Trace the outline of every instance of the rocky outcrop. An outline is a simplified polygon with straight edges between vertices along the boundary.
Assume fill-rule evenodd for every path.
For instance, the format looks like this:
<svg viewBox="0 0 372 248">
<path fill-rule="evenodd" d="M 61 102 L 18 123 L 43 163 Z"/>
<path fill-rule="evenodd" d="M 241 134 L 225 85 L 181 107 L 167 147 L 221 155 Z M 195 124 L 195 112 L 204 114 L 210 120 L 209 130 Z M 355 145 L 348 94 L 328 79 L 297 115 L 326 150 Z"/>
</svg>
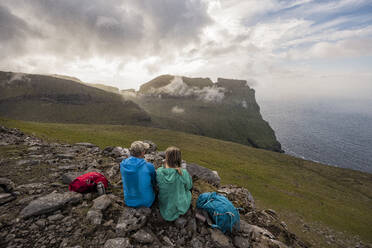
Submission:
<svg viewBox="0 0 372 248">
<path fill-rule="evenodd" d="M 0 197 L 0 230 L 0 247 L 170 247 L 284 247 L 309 247 L 296 237 L 278 217 L 274 210 L 260 210 L 256 208 L 253 197 L 247 189 L 232 185 L 220 185 L 220 179 L 214 172 L 195 164 L 188 163 L 187 168 L 193 177 L 193 200 L 202 192 L 213 190 L 225 195 L 241 210 L 240 229 L 234 229 L 232 233 L 225 234 L 209 226 L 210 220 L 203 221 L 195 216 L 197 211 L 193 204 L 189 211 L 174 222 L 163 221 L 156 203 L 150 208 L 131 208 L 124 205 L 121 178 L 117 161 L 127 155 L 126 148 L 117 148 L 113 147 L 102 150 L 91 144 L 83 143 L 71 144 L 48 143 L 36 137 L 25 135 L 17 130 L 0 127 L 0 137 L 4 144 L 17 147 L 18 151 L 15 155 L 0 156 L 1 169 L 4 174 L 0 181 L 4 194 L 13 194 L 18 197 L 10 201 L 5 200 L 10 195 Z M 111 183 L 106 195 L 99 196 L 96 192 L 84 194 L 69 192 L 66 183 L 84 171 L 97 170 L 104 174 Z M 145 156 L 148 161 L 156 161 L 155 166 L 160 166 L 165 154 L 157 151 L 155 144 L 145 141 L 152 145 Z M 16 164 L 19 158 L 26 160 L 39 155 L 40 164 L 34 165 Z"/>
</svg>

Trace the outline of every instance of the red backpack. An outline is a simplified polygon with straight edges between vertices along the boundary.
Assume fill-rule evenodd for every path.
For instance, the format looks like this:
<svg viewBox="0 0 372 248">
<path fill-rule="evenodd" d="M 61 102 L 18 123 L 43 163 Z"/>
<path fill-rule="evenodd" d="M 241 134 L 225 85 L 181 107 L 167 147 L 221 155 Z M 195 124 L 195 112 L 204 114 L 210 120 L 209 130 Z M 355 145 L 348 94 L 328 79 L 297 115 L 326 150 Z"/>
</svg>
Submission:
<svg viewBox="0 0 372 248">
<path fill-rule="evenodd" d="M 73 180 L 69 185 L 69 189 L 70 191 L 74 191 L 80 193 L 84 193 L 94 191 L 96 190 L 96 187 L 99 182 L 102 182 L 106 190 L 108 186 L 108 180 L 101 174 L 97 172 L 89 172 L 87 173 L 82 175 Z"/>
</svg>

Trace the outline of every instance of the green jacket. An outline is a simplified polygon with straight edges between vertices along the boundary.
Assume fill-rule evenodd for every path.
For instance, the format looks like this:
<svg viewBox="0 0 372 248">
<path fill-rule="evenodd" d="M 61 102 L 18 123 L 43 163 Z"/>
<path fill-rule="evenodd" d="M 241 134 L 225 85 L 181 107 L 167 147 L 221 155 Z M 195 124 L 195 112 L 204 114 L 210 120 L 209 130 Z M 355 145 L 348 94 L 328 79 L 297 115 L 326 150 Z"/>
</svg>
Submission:
<svg viewBox="0 0 372 248">
<path fill-rule="evenodd" d="M 159 191 L 158 197 L 159 201 L 159 206 L 160 212 L 163 218 L 168 221 L 172 221 L 176 219 L 181 215 L 185 214 L 188 210 L 190 206 L 191 202 L 191 196 L 192 180 L 188 172 L 184 169 L 182 169 L 182 176 L 178 174 L 177 170 L 172 168 L 167 168 L 159 167 L 156 172 L 156 178 Z"/>
</svg>

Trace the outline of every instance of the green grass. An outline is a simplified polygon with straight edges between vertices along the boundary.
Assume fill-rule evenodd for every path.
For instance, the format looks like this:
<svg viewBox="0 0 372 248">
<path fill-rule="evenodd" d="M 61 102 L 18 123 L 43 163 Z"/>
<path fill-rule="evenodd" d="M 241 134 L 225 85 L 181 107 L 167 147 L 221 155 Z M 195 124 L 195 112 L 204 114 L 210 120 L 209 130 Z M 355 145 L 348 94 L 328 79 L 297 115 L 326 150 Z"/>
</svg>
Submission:
<svg viewBox="0 0 372 248">
<path fill-rule="evenodd" d="M 128 147 L 132 141 L 146 139 L 151 140 L 157 144 L 161 151 L 172 144 L 181 148 L 184 159 L 218 171 L 222 179 L 222 184 L 235 184 L 245 187 L 252 193 L 260 208 L 271 208 L 286 217 L 285 221 L 293 224 L 297 221 L 287 216 L 295 216 L 292 218 L 303 218 L 306 222 L 319 223 L 338 231 L 342 231 L 349 235 L 359 235 L 365 242 L 372 242 L 372 174 L 328 166 L 292 157 L 287 155 L 254 148 L 230 142 L 178 132 L 159 129 L 134 126 L 60 124 L 35 123 L 0 119 L 0 124 L 10 127 L 20 128 L 22 131 L 49 139 L 72 143 L 79 142 L 90 142 L 98 145 L 102 148 L 117 145 Z M 289 225 L 296 232 L 301 236 L 301 226 Z"/>
</svg>

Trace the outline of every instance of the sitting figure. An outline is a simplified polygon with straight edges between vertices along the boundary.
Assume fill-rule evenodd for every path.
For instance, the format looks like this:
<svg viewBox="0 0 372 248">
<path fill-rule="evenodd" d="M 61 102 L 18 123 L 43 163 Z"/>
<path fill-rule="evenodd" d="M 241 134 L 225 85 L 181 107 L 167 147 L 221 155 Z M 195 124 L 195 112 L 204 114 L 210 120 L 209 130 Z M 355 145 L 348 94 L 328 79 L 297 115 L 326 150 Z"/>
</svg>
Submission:
<svg viewBox="0 0 372 248">
<path fill-rule="evenodd" d="M 148 144 L 140 141 L 136 141 L 131 144 L 130 150 L 131 156 L 121 162 L 120 169 L 122 177 L 124 196 L 124 201 L 127 206 L 134 207 L 149 207 L 153 204 L 155 197 L 154 188 L 156 181 L 156 174 L 154 166 L 152 164 L 145 161 L 144 158 L 145 153 L 148 148 Z"/>
<path fill-rule="evenodd" d="M 189 174 L 186 169 L 181 169 L 181 150 L 175 147 L 170 147 L 166 150 L 165 161 L 165 165 L 157 169 L 157 173 L 156 178 L 159 190 L 159 196 L 158 194 L 159 204 L 159 209 L 161 214 L 164 219 L 168 221 L 172 221 L 176 220 L 179 216 L 185 214 L 188 210 L 190 206 L 191 202 L 191 196 L 192 180 Z"/>
</svg>

